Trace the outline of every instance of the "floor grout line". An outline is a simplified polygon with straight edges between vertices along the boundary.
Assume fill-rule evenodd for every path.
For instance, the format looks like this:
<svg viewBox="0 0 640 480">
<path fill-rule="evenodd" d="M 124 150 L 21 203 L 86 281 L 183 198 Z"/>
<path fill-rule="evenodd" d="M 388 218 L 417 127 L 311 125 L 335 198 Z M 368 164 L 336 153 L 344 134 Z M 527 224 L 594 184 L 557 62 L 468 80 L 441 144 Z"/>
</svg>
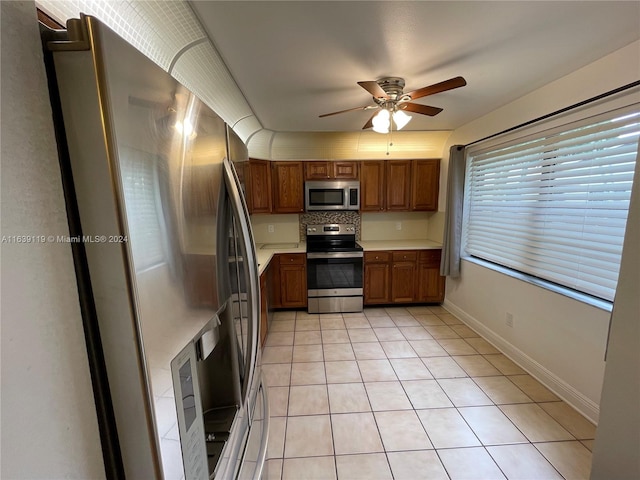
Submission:
<svg viewBox="0 0 640 480">
<path fill-rule="evenodd" d="M 501 472 L 507 477 L 506 473 L 503 468 L 489 451 L 488 447 L 516 445 L 531 445 L 550 466 L 562 476 L 557 467 L 543 455 L 536 445 L 567 442 L 576 442 L 590 452 L 585 443 L 594 440 L 590 438 L 579 439 L 553 416 L 539 405 L 543 403 L 563 403 L 561 399 L 553 400 L 535 401 L 517 384 L 510 377 L 521 375 L 528 375 L 528 373 L 505 373 L 486 357 L 493 356 L 497 357 L 504 354 L 500 352 L 483 353 L 466 340 L 470 338 L 479 338 L 483 340 L 480 336 L 470 336 L 462 337 L 451 326 L 464 324 L 446 323 L 435 314 L 439 320 L 456 334 L 457 338 L 440 338 L 422 339 L 409 339 L 407 335 L 401 328 L 420 327 L 430 336 L 427 326 L 421 322 L 411 313 L 401 315 L 386 315 L 395 326 L 374 327 L 368 319 L 373 318 L 381 318 L 385 316 L 357 317 L 347 317 L 355 319 L 349 323 L 342 317 L 344 328 L 322 328 L 322 316 L 317 316 L 317 329 L 307 330 L 297 330 L 299 317 L 298 319 L 297 313 L 293 323 L 293 338 L 290 345 L 277 345 L 269 344 L 269 337 L 267 337 L 266 347 L 291 347 L 291 362 L 280 362 L 280 364 L 290 364 L 288 391 L 288 402 L 285 419 L 284 446 L 283 444 L 281 479 L 284 474 L 285 462 L 294 458 L 319 458 L 314 456 L 285 458 L 288 418 L 302 416 L 328 416 L 333 452 L 333 467 L 337 476 L 338 468 L 338 456 L 347 456 L 363 455 L 367 453 L 339 454 L 336 450 L 336 442 L 334 424 L 336 415 L 344 415 L 368 413 L 373 417 L 377 432 L 384 452 L 370 452 L 371 454 L 378 453 L 384 453 L 387 464 L 392 476 L 394 475 L 389 455 L 391 453 L 426 451 L 434 451 L 441 465 L 450 478 L 451 475 L 439 451 L 456 450 L 467 448 L 481 448 Z M 322 363 L 324 375 L 324 382 L 299 385 L 294 386 L 324 385 L 328 407 L 327 414 L 321 413 L 310 415 L 290 415 L 293 372 L 293 365 L 297 363 Z M 432 447 L 418 450 L 387 450 L 376 413 L 397 411 L 402 412 L 414 412 L 420 422 L 421 428 Z M 446 409 L 454 409 L 478 442 L 480 446 L 455 446 L 443 448 L 436 448 L 426 426 L 417 414 L 420 410 L 443 410 Z M 522 442 L 500 443 L 484 443 L 480 438 L 460 409 L 477 407 L 491 406 L 496 408 L 507 420 L 526 440 Z M 556 423 L 572 437 L 567 440 L 548 440 L 532 442 L 514 422 L 500 407 L 505 406 L 518 406 L 535 404 L 552 421 Z M 369 412 L 349 412 L 333 411 L 329 389 L 330 384 L 342 385 L 349 384 L 361 384 L 367 399 Z M 375 410 L 371 400 L 371 394 L 365 385 L 386 382 L 399 383 L 404 396 L 408 401 L 411 409 L 397 410 Z M 412 400 L 407 389 L 408 381 L 434 381 L 444 394 L 452 406 L 440 407 L 416 408 L 415 400 Z M 447 380 L 461 380 L 470 379 L 472 385 L 488 399 L 490 405 L 456 405 L 448 392 L 443 388 L 442 381 Z M 502 402 L 496 401 L 490 396 L 488 387 L 483 388 L 479 379 L 488 377 L 507 378 L 510 384 L 531 401 L 525 402 Z M 327 363 L 344 361 L 353 362 L 360 377 L 360 381 L 338 382 L 330 382 L 327 376 Z M 449 358 L 464 372 L 464 376 L 435 376 L 425 361 L 426 358 Z M 365 379 L 363 372 L 362 367 L 366 360 L 384 360 L 393 374 L 394 380 Z M 468 365 L 468 370 L 453 357 L 469 357 L 472 356 L 480 356 L 500 373 L 474 376 L 469 373 L 473 371 L 472 365 Z M 426 379 L 420 378 L 412 379 L 410 374 L 403 374 L 400 369 L 400 363 L 392 361 L 404 359 L 418 359 L 432 378 Z M 444 355 L 421 357 L 411 341 L 420 341 L 422 340 L 432 340 L 444 350 Z M 325 345 L 349 345 L 353 358 L 346 360 L 341 358 L 328 360 L 326 354 Z M 369 344 L 379 345 L 382 350 L 381 354 L 385 358 L 358 358 L 354 344 Z M 303 360 L 294 360 L 295 347 L 311 347 L 315 345 L 320 346 L 321 360 L 310 360 L 301 353 L 298 358 Z M 325 342 L 323 331 L 340 330 L 346 331 L 348 341 L 340 342 Z M 398 357 L 392 350 L 385 350 L 384 343 L 389 349 L 393 348 L 388 342 L 397 342 L 399 349 L 402 342 L 408 347 L 408 352 L 415 356 L 404 356 L 400 350 Z M 310 343 L 297 343 L 297 339 L 305 336 L 298 332 L 316 332 L 320 335 L 318 340 L 313 339 Z M 367 329 L 374 333 L 376 340 L 361 342 L 352 340 L 360 338 L 368 338 L 362 333 L 350 335 L 350 331 L 360 331 Z M 446 340 L 461 340 L 472 350 L 477 353 L 471 353 L 466 349 L 460 353 L 456 353 L 456 345 Z M 400 320 L 397 324 L 395 318 L 401 317 L 405 318 L 410 315 L 417 321 L 419 325 L 405 325 L 406 320 Z M 393 335 L 398 331 L 405 340 L 380 338 L 387 334 L 391 335 L 391 329 L 395 329 Z M 376 332 L 376 329 L 383 329 L 388 327 L 389 331 Z M 316 320 L 303 315 L 300 319 Z M 449 351 L 444 347 L 449 343 Z M 333 348 L 337 353 L 341 348 Z M 370 326 L 364 326 L 363 320 Z M 317 336 L 308 335 L 309 339 Z M 367 356 L 360 351 L 360 356 Z M 408 376 L 402 381 L 401 376 Z M 272 333 L 287 333 L 279 331 Z M 308 324 L 304 327 L 315 325 Z M 380 323 L 381 319 L 375 322 Z"/>
</svg>

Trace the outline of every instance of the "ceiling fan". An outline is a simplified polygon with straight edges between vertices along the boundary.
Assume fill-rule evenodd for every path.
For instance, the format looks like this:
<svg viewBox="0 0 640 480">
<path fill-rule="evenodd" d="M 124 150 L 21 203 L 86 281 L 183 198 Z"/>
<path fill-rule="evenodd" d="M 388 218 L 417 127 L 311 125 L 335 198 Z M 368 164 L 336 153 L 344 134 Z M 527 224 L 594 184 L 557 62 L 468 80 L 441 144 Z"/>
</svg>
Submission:
<svg viewBox="0 0 640 480">
<path fill-rule="evenodd" d="M 371 128 L 380 133 L 388 133 L 392 117 L 398 131 L 410 121 L 411 117 L 406 115 L 405 111 L 430 116 L 434 116 L 441 112 L 441 108 L 412 103 L 413 100 L 464 86 L 468 83 L 463 77 L 459 76 L 442 82 L 418 89 L 408 93 L 403 92 L 405 82 L 403 78 L 397 77 L 385 77 L 375 81 L 365 81 L 357 82 L 360 86 L 372 94 L 375 105 L 362 106 L 320 115 L 320 118 L 353 111 L 374 109 L 379 110 L 364 124 L 363 129 Z"/>
</svg>

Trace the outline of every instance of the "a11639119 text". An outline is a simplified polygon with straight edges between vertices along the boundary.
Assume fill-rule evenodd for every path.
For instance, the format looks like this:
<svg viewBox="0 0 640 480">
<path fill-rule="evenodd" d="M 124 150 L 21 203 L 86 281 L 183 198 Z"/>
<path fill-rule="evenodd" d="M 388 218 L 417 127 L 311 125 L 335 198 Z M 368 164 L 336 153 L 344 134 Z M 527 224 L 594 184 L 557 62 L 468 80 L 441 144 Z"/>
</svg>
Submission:
<svg viewBox="0 0 640 480">
<path fill-rule="evenodd" d="M 74 236 L 64 235 L 2 235 L 1 240 L 1 244 L 33 244 L 56 243 L 124 243 L 128 242 L 128 237 L 123 235 L 78 235 Z"/>
</svg>

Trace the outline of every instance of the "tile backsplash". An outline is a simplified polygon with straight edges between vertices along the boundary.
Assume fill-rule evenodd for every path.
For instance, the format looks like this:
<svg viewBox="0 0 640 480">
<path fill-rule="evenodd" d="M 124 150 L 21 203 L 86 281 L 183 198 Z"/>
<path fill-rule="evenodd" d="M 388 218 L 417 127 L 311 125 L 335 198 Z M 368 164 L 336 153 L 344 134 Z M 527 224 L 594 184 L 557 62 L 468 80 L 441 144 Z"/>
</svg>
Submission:
<svg viewBox="0 0 640 480">
<path fill-rule="evenodd" d="M 250 216 L 256 243 L 276 243 L 306 241 L 306 225 L 336 223 L 353 224 L 356 229 L 356 239 L 372 241 L 379 240 L 397 240 L 430 239 L 441 242 L 443 221 L 436 217 L 444 215 L 427 212 L 388 212 L 362 213 L 351 211 L 330 212 L 309 212 L 301 214 L 258 214 Z"/>
<path fill-rule="evenodd" d="M 361 218 L 359 213 L 355 211 L 343 211 L 335 212 L 325 211 L 323 212 L 308 212 L 300 215 L 299 224 L 301 241 L 306 241 L 306 231 L 307 225 L 322 224 L 329 224 L 333 223 L 338 224 L 351 224 L 355 225 L 356 231 L 356 238 L 357 240 L 361 239 Z"/>
</svg>

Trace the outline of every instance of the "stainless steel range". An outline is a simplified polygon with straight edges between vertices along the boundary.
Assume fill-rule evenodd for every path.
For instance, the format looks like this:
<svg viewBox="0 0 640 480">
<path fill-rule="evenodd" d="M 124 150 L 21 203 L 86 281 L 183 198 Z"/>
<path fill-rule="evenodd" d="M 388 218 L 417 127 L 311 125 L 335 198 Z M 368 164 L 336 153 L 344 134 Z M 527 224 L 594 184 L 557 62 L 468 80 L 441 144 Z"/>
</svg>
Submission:
<svg viewBox="0 0 640 480">
<path fill-rule="evenodd" d="M 308 297 L 308 313 L 358 312 L 363 310 L 363 248 L 356 242 L 355 226 L 350 224 L 328 224 L 324 225 L 307 225 L 307 275 Z"/>
</svg>

